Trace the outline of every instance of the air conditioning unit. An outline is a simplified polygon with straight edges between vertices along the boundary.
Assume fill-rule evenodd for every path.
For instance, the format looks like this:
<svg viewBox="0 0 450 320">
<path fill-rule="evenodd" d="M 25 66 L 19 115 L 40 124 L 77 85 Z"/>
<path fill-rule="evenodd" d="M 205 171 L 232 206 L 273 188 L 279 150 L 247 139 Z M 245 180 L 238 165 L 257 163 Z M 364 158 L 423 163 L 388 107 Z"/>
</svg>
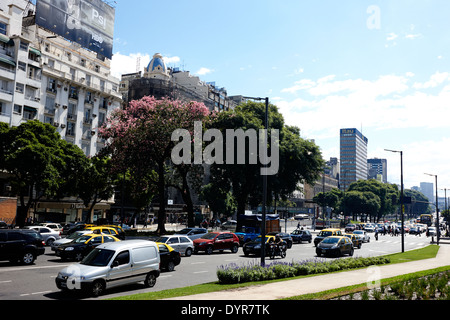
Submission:
<svg viewBox="0 0 450 320">
<path fill-rule="evenodd" d="M 91 131 L 91 135 L 94 136 L 96 132 L 95 131 Z"/>
<path fill-rule="evenodd" d="M 67 105 L 63 105 L 63 109 L 67 109 L 69 107 Z"/>
<path fill-rule="evenodd" d="M 53 126 L 58 127 L 59 127 L 59 123 L 57 122 L 55 122 L 54 121 Z"/>
<path fill-rule="evenodd" d="M 59 103 L 55 103 L 55 107 L 58 108 L 60 107 L 60 104 Z"/>
<path fill-rule="evenodd" d="M 61 128 L 63 129 L 67 126 L 65 124 L 61 124 Z"/>
</svg>

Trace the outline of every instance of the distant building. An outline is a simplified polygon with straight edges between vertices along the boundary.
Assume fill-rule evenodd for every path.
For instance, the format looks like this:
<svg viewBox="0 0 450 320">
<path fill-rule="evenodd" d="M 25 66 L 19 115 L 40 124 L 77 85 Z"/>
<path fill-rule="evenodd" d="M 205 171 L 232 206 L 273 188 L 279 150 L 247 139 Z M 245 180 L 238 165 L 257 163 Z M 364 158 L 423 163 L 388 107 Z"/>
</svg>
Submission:
<svg viewBox="0 0 450 320">
<path fill-rule="evenodd" d="M 214 83 L 208 83 L 201 80 L 196 75 L 191 75 L 189 71 L 180 71 L 179 68 L 167 68 L 161 54 L 156 53 L 145 69 L 142 76 L 138 73 L 123 75 L 120 84 L 122 95 L 125 102 L 140 99 L 145 96 L 153 96 L 158 99 L 166 97 L 184 101 L 194 101 L 203 102 L 210 111 L 220 111 L 233 109 L 242 99 L 238 97 L 228 97 L 225 88 L 216 87 Z"/>
<path fill-rule="evenodd" d="M 420 185 L 420 191 L 428 198 L 429 202 L 434 203 L 435 203 L 435 196 L 433 191 L 434 189 L 434 185 L 433 183 L 425 182 L 421 182 Z"/>
<path fill-rule="evenodd" d="M 368 140 L 360 131 L 355 128 L 340 129 L 340 187 L 342 190 L 346 190 L 350 184 L 359 180 L 367 180 L 367 150 Z"/>
<path fill-rule="evenodd" d="M 384 183 L 387 183 L 387 161 L 388 160 L 384 159 L 372 158 L 374 159 L 368 159 L 367 161 L 368 173 L 368 179 L 374 179 Z"/>
</svg>

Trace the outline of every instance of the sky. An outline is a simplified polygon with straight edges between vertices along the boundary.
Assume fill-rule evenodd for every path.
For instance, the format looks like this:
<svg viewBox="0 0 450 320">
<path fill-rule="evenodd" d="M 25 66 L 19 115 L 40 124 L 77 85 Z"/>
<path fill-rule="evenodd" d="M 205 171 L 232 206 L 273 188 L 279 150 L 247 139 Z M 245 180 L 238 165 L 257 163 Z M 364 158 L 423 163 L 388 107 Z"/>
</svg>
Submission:
<svg viewBox="0 0 450 320">
<path fill-rule="evenodd" d="M 444 188 L 450 187 L 450 0 L 341 0 L 304 1 L 300 0 L 238 0 L 217 1 L 195 0 L 116 0 L 113 54 L 111 69 L 115 77 L 140 70 L 147 66 L 154 53 L 162 53 L 168 67 L 177 67 L 219 87 L 225 87 L 228 94 L 270 98 L 270 102 L 278 107 L 288 125 L 300 127 L 302 139 L 313 139 L 320 148 L 324 159 L 339 157 L 339 132 L 341 128 L 356 128 L 368 138 L 368 158 L 387 158 L 388 182 L 400 184 L 400 154 L 384 150 L 389 149 L 403 152 L 403 176 L 405 188 L 419 186 L 421 182 L 435 182 L 435 177 L 424 174 L 437 175 L 439 196 L 444 196 Z"/>
</svg>

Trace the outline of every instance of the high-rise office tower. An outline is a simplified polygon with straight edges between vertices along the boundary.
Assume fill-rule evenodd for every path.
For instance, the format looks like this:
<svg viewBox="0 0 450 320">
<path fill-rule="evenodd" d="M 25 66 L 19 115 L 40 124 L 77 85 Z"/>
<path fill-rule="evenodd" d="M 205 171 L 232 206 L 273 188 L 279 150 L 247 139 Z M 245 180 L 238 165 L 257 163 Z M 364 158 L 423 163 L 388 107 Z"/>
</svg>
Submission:
<svg viewBox="0 0 450 320">
<path fill-rule="evenodd" d="M 340 129 L 340 187 L 342 190 L 346 190 L 352 182 L 359 180 L 367 180 L 367 148 L 368 140 L 360 131 L 355 128 Z"/>
<path fill-rule="evenodd" d="M 379 182 L 387 183 L 387 161 L 388 160 L 384 159 L 372 158 L 374 159 L 369 159 L 367 160 L 368 172 L 368 179 L 373 179 L 381 181 Z"/>
</svg>

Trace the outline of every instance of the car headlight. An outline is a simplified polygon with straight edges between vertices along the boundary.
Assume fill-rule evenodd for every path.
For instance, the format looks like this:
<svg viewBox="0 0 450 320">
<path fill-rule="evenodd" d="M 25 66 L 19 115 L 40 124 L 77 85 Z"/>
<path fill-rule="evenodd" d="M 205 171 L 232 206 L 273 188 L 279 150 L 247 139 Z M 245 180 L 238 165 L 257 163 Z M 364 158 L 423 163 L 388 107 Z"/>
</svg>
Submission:
<svg viewBox="0 0 450 320">
<path fill-rule="evenodd" d="M 261 247 L 261 245 L 257 245 L 253 248 L 258 249 L 262 248 Z"/>
<path fill-rule="evenodd" d="M 69 247 L 65 248 L 65 251 L 73 251 L 74 249 L 74 247 Z"/>
</svg>

